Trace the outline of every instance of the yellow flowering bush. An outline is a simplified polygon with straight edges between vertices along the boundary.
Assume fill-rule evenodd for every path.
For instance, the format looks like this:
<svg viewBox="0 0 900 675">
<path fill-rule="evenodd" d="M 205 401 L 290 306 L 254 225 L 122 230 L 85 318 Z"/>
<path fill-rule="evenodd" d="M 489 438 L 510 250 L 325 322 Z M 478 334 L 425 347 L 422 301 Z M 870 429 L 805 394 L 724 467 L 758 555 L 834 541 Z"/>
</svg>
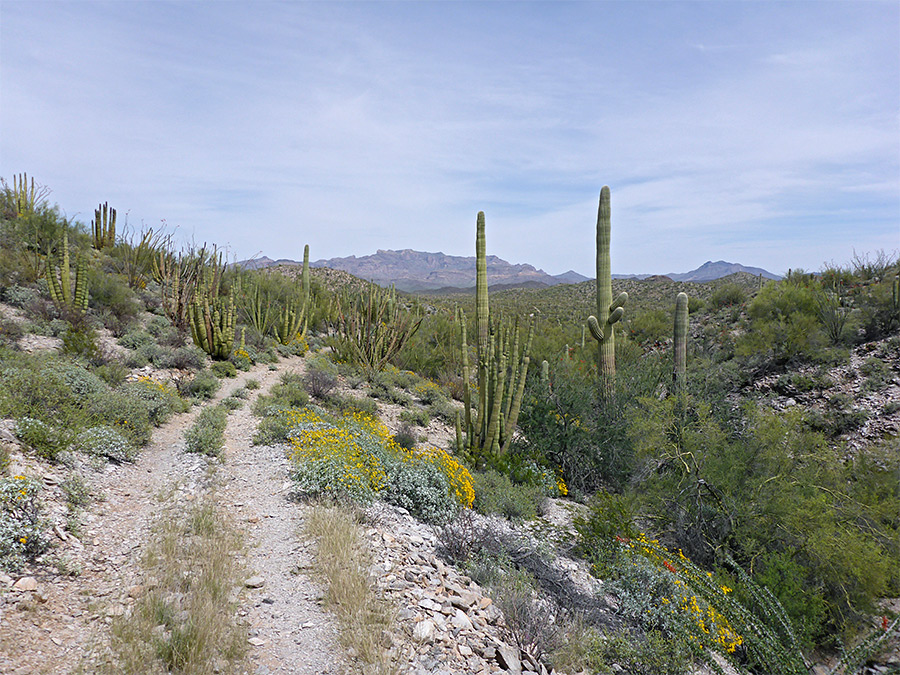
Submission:
<svg viewBox="0 0 900 675">
<path fill-rule="evenodd" d="M 37 496 L 42 488 L 41 482 L 33 478 L 20 475 L 10 478 L 0 478 L 0 569 L 14 571 L 21 567 L 25 561 L 34 557 L 46 550 L 48 543 L 43 534 L 46 525 L 40 515 Z"/>
<path fill-rule="evenodd" d="M 293 476 L 302 492 L 310 494 L 330 494 L 347 497 L 365 503 L 378 498 L 403 507 L 424 520 L 431 522 L 442 522 L 449 519 L 459 507 L 470 507 L 474 498 L 473 480 L 468 470 L 444 451 L 436 448 L 406 450 L 396 443 L 385 425 L 365 413 L 351 411 L 340 417 L 331 417 L 315 406 L 301 409 L 283 409 L 274 411 L 289 428 L 290 456 L 294 465 Z"/>
</svg>

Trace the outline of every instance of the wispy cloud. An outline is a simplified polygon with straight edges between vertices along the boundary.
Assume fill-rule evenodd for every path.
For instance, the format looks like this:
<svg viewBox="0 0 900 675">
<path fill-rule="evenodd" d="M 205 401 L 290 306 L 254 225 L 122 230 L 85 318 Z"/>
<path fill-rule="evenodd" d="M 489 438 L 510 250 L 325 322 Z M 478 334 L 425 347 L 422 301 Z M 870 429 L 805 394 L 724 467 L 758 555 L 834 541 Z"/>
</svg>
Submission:
<svg viewBox="0 0 900 675">
<path fill-rule="evenodd" d="M 615 270 L 676 272 L 719 257 L 780 270 L 847 258 L 848 232 L 857 250 L 900 246 L 900 74 L 897 6 L 884 4 L 741 3 L 430 4 L 146 3 L 4 3 L 0 7 L 0 167 L 5 175 L 25 170 L 52 187 L 56 199 L 71 213 L 89 214 L 97 201 L 108 199 L 150 225 L 163 218 L 194 238 L 229 244 L 239 258 L 257 253 L 294 258 L 308 241 L 315 257 L 370 253 L 378 248 L 413 248 L 471 255 L 475 212 L 486 210 L 490 251 L 515 262 L 527 261 L 555 272 L 571 268 L 590 274 L 597 192 L 604 182 L 613 186 Z"/>
</svg>

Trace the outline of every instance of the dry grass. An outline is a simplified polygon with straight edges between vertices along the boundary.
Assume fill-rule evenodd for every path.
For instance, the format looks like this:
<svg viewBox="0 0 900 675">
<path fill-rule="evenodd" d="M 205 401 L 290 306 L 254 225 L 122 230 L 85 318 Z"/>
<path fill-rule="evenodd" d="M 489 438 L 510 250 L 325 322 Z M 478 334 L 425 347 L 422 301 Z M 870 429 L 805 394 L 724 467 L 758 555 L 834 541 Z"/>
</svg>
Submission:
<svg viewBox="0 0 900 675">
<path fill-rule="evenodd" d="M 354 510 L 342 506 L 318 505 L 310 512 L 306 522 L 306 532 L 317 539 L 318 550 L 316 566 L 326 586 L 326 601 L 340 621 L 342 644 L 364 664 L 364 672 L 374 675 L 395 675 L 399 670 L 391 648 L 390 628 L 394 623 L 394 610 L 376 589 L 370 575 L 371 558 L 364 542 Z"/>
<path fill-rule="evenodd" d="M 236 623 L 237 593 L 243 572 L 239 562 L 240 542 L 235 530 L 216 506 L 215 493 L 211 491 L 196 503 L 185 507 L 170 507 L 161 514 L 143 561 L 145 585 L 152 586 L 137 601 L 132 611 L 113 622 L 109 650 L 102 665 L 92 664 L 90 672 L 135 674 L 172 673 L 195 675 L 236 672 L 246 651 L 247 631 Z"/>
</svg>

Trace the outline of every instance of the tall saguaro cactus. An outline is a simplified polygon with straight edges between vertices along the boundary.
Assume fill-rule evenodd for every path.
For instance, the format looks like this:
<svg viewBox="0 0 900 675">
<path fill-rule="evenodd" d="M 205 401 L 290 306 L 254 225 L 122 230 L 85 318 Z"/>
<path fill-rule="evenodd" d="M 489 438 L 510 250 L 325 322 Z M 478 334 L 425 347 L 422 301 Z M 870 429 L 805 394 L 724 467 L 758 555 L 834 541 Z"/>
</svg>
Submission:
<svg viewBox="0 0 900 675">
<path fill-rule="evenodd" d="M 674 321 L 674 360 L 673 381 L 677 388 L 681 388 L 685 385 L 686 357 L 686 350 L 688 331 L 688 295 L 681 291 L 676 298 Z"/>
<path fill-rule="evenodd" d="M 95 208 L 95 218 L 92 222 L 93 246 L 96 250 L 101 250 L 106 247 L 111 247 L 115 245 L 116 231 L 116 209 L 110 208 L 106 202 Z"/>
<path fill-rule="evenodd" d="M 474 411 L 470 389 L 468 353 L 465 317 L 460 317 L 462 338 L 465 418 L 465 448 L 471 453 L 482 456 L 498 456 L 507 452 L 521 407 L 530 358 L 529 354 L 534 332 L 534 322 L 531 316 L 523 348 L 518 322 L 514 326 L 490 317 L 486 265 L 485 220 L 483 212 L 478 212 L 476 229 L 476 299 L 477 407 Z"/>
<path fill-rule="evenodd" d="M 615 353 L 614 324 L 620 320 L 624 313 L 624 305 L 628 297 L 627 293 L 623 292 L 613 301 L 612 294 L 610 252 L 611 228 L 610 191 L 608 186 L 601 188 L 596 233 L 596 278 L 597 314 L 589 316 L 588 325 L 591 335 L 598 343 L 598 370 L 600 378 L 601 394 L 605 397 L 613 396 L 615 389 Z"/>
</svg>

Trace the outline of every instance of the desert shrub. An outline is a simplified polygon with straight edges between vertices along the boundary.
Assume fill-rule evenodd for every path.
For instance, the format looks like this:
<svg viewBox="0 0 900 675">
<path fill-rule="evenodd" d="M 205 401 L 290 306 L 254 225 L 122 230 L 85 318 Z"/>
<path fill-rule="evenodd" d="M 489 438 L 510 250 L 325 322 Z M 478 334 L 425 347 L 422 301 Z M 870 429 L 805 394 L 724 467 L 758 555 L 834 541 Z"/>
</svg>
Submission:
<svg viewBox="0 0 900 675">
<path fill-rule="evenodd" d="M 156 426 L 163 424 L 176 413 L 185 412 L 190 405 L 180 397 L 176 389 L 163 383 L 146 376 L 142 376 L 135 381 L 125 385 L 120 389 L 145 402 L 147 406 L 150 422 Z"/>
<path fill-rule="evenodd" d="M 378 407 L 377 402 L 369 398 L 360 398 L 353 396 L 344 396 L 333 393 L 328 397 L 326 403 L 329 408 L 341 413 L 361 413 L 370 416 L 376 416 L 378 412 Z"/>
<path fill-rule="evenodd" d="M 414 395 L 426 406 L 430 406 L 446 400 L 446 395 L 438 384 L 430 380 L 422 380 L 414 385 L 413 390 Z"/>
<path fill-rule="evenodd" d="M 86 454 L 105 457 L 119 463 L 134 461 L 137 451 L 131 441 L 117 429 L 109 426 L 100 426 L 87 429 L 78 434 L 74 444 L 74 448 Z"/>
<path fill-rule="evenodd" d="M 306 364 L 306 371 L 303 377 L 303 382 L 308 392 L 314 397 L 321 400 L 325 399 L 328 395 L 337 385 L 338 370 L 336 365 L 325 356 L 317 354 L 307 359 Z"/>
<path fill-rule="evenodd" d="M 475 496 L 473 504 L 474 509 L 485 515 L 498 514 L 506 518 L 513 519 L 531 520 L 538 516 L 539 508 L 545 497 L 544 491 L 538 486 L 517 484 L 513 483 L 508 476 L 492 470 L 486 472 L 474 474 L 474 490 Z"/>
<path fill-rule="evenodd" d="M 212 363 L 210 369 L 217 378 L 233 378 L 237 376 L 237 370 L 235 364 L 229 361 L 217 361 Z"/>
<path fill-rule="evenodd" d="M 20 324 L 9 319 L 3 318 L 0 314 L 0 341 L 10 345 L 15 345 L 21 337 L 26 333 Z"/>
<path fill-rule="evenodd" d="M 109 385 L 95 374 L 77 365 L 70 363 L 61 362 L 53 367 L 54 372 L 69 388 L 73 396 L 85 398 L 103 394 L 109 390 Z"/>
<path fill-rule="evenodd" d="M 221 406 L 217 405 L 205 407 L 200 413 L 192 425 L 185 433 L 185 448 L 186 452 L 198 453 L 221 458 L 223 454 L 224 433 L 227 422 L 228 410 Z"/>
<path fill-rule="evenodd" d="M 417 435 L 412 427 L 408 424 L 404 424 L 398 432 L 393 437 L 394 442 L 400 447 L 408 450 L 412 450 L 418 441 Z"/>
<path fill-rule="evenodd" d="M 583 626 L 566 630 L 562 646 L 553 653 L 550 660 L 557 669 L 565 668 L 568 672 L 586 668 L 603 675 L 621 672 L 637 675 L 687 675 L 693 672 L 694 653 L 690 646 L 679 640 L 674 640 L 659 631 L 631 629 L 620 631 L 605 631 Z"/>
<path fill-rule="evenodd" d="M 151 435 L 151 410 L 155 407 L 137 393 L 127 383 L 121 387 L 104 393 L 86 400 L 84 404 L 89 414 L 94 426 L 100 425 L 113 427 L 138 447 L 145 445 L 149 442 Z"/>
<path fill-rule="evenodd" d="M 204 351 L 193 345 L 183 345 L 176 347 L 158 347 L 151 360 L 158 368 L 171 368 L 196 371 L 201 369 L 205 365 L 207 357 Z"/>
<path fill-rule="evenodd" d="M 221 405 L 230 411 L 235 410 L 240 408 L 244 406 L 244 401 L 239 398 L 232 395 L 222 400 Z"/>
<path fill-rule="evenodd" d="M 31 304 L 40 298 L 39 292 L 35 288 L 24 286 L 13 285 L 4 288 L 1 297 L 6 303 L 19 308 L 26 308 Z"/>
<path fill-rule="evenodd" d="M 220 380 L 209 370 L 201 370 L 190 380 L 183 383 L 179 383 L 179 392 L 184 396 L 192 397 L 201 400 L 211 399 L 220 386 Z"/>
<path fill-rule="evenodd" d="M 415 515 L 430 522 L 441 522 L 449 518 L 461 506 L 470 506 L 473 498 L 471 474 L 444 451 L 433 448 L 406 450 L 397 445 L 384 425 L 370 417 L 357 413 L 338 418 L 330 417 L 318 408 L 282 411 L 292 428 L 288 433 L 292 447 L 293 476 L 301 492 L 313 495 L 335 495 L 366 503 L 378 497 L 407 509 Z"/>
<path fill-rule="evenodd" d="M 54 360 L 29 358 L 16 361 L 7 360 L 15 364 L 0 370 L 0 416 L 16 419 L 27 417 L 38 419 L 61 429 L 76 429 L 83 425 L 86 419 L 85 400 L 73 395 L 71 388 L 56 369 L 61 362 Z"/>
<path fill-rule="evenodd" d="M 59 484 L 66 498 L 66 502 L 70 509 L 75 509 L 86 506 L 91 502 L 91 495 L 89 487 L 80 473 L 72 472 Z"/>
<path fill-rule="evenodd" d="M 89 287 L 89 306 L 99 312 L 104 319 L 104 324 L 115 334 L 120 334 L 125 327 L 135 322 L 140 311 L 141 306 L 134 293 L 123 279 L 118 275 L 105 272 L 96 268 L 91 268 L 88 273 Z"/>
<path fill-rule="evenodd" d="M 0 478 L 0 569 L 12 572 L 19 570 L 25 563 L 44 552 L 50 544 L 44 535 L 46 524 L 41 515 L 37 498 L 42 488 L 41 481 L 23 475 L 9 478 Z"/>
<path fill-rule="evenodd" d="M 630 338 L 641 344 L 663 340 L 672 333 L 672 319 L 664 310 L 653 309 L 642 312 L 625 321 Z"/>
<path fill-rule="evenodd" d="M 747 299 L 746 293 L 742 287 L 736 284 L 730 283 L 720 287 L 710 296 L 709 301 L 710 306 L 716 311 L 729 307 L 743 305 Z"/>
<path fill-rule="evenodd" d="M 111 362 L 99 365 L 92 370 L 94 374 L 108 385 L 112 387 L 117 387 L 124 383 L 129 373 L 129 369 L 123 364 L 117 361 L 111 361 Z"/>
<path fill-rule="evenodd" d="M 612 570 L 619 562 L 619 557 L 622 550 L 620 543 L 623 539 L 634 539 L 639 533 L 633 524 L 634 516 L 634 508 L 624 496 L 601 491 L 596 493 L 588 503 L 588 512 L 575 518 L 574 524 L 579 535 L 579 551 L 591 564 L 593 573 L 601 577 L 612 576 Z"/>
<path fill-rule="evenodd" d="M 260 384 L 258 380 L 252 378 L 245 381 L 245 388 L 248 390 L 256 390 L 260 388 Z"/>
<path fill-rule="evenodd" d="M 81 357 L 88 360 L 94 361 L 99 360 L 101 355 L 97 339 L 97 334 L 93 327 L 85 321 L 80 320 L 70 324 L 61 336 L 63 347 L 63 353 Z"/>
<path fill-rule="evenodd" d="M 254 403 L 254 410 L 262 410 L 270 406 L 274 406 L 286 408 L 303 407 L 309 402 L 309 396 L 303 384 L 303 377 L 294 372 L 285 372 L 279 377 L 279 382 L 272 387 L 268 395 L 260 395 Z"/>
<path fill-rule="evenodd" d="M 27 448 L 33 451 L 39 456 L 54 462 L 60 453 L 68 449 L 72 441 L 72 434 L 70 430 L 49 424 L 41 420 L 26 416 L 16 420 L 14 433 L 18 440 Z"/>
<path fill-rule="evenodd" d="M 146 345 L 155 344 L 156 340 L 148 331 L 137 328 L 135 328 L 122 335 L 118 340 L 118 344 L 129 349 L 137 349 Z"/>
<path fill-rule="evenodd" d="M 430 416 L 427 410 L 422 408 L 414 407 L 412 408 L 401 411 L 399 415 L 399 420 L 406 423 L 423 427 L 427 427 L 430 422 Z"/>
</svg>

